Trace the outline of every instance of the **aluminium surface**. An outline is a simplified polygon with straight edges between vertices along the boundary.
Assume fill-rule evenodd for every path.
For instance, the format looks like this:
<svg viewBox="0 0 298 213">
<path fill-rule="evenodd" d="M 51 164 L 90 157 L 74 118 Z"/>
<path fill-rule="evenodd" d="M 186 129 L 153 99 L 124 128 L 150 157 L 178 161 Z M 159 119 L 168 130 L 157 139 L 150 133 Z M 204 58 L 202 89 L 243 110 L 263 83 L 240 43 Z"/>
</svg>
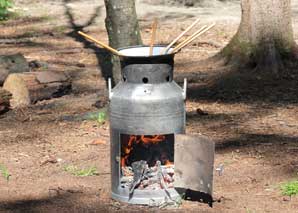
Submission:
<svg viewBox="0 0 298 213">
<path fill-rule="evenodd" d="M 120 134 L 138 135 L 184 134 L 185 130 L 185 96 L 186 91 L 179 87 L 173 80 L 174 58 L 174 54 L 143 56 L 149 52 L 149 47 L 140 46 L 127 48 L 119 51 L 127 56 L 121 57 L 122 79 L 113 89 L 109 91 L 110 103 L 109 107 L 111 139 L 111 158 L 112 198 L 121 201 L 136 204 L 150 204 L 150 202 L 163 202 L 167 200 L 176 200 L 179 196 L 175 189 L 144 190 L 136 189 L 129 200 L 129 188 L 121 188 L 120 181 L 121 174 L 120 169 L 120 160 L 121 156 L 120 139 Z M 157 54 L 161 51 L 163 47 L 155 47 L 153 53 Z"/>
</svg>

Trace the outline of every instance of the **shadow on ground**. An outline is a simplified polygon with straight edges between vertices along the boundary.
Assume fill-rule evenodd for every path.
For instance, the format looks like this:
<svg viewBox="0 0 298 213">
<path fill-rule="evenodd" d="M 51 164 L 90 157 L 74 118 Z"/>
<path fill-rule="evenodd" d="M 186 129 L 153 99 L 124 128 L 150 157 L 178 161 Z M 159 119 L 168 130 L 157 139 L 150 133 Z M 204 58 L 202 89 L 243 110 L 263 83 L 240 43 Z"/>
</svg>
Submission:
<svg viewBox="0 0 298 213">
<path fill-rule="evenodd" d="M 0 211 L 11 212 L 109 212 L 114 208 L 110 204 L 106 202 L 100 202 L 99 198 L 97 202 L 89 202 L 82 205 L 79 200 L 80 196 L 75 194 L 67 193 L 68 192 L 54 196 L 50 196 L 45 198 L 39 199 L 15 200 L 17 201 L 1 202 L 0 200 Z"/>
<path fill-rule="evenodd" d="M 100 67 L 101 72 L 102 76 L 106 81 L 107 84 L 108 78 L 112 78 L 113 79 L 112 73 L 111 54 L 104 49 L 96 46 L 94 44 L 78 34 L 78 30 L 84 32 L 84 28 L 88 27 L 94 23 L 96 18 L 100 16 L 100 11 L 102 7 L 100 6 L 96 8 L 94 13 L 86 23 L 81 25 L 82 24 L 76 24 L 75 21 L 74 15 L 71 8 L 66 5 L 70 1 L 68 0 L 64 0 L 64 5 L 66 17 L 68 18 L 68 21 L 71 28 L 71 32 L 68 33 L 67 36 L 76 39 L 74 40 L 83 44 L 85 48 L 93 50 L 96 56 L 98 63 L 97 63 Z"/>
<path fill-rule="evenodd" d="M 270 74 L 272 73 L 257 73 L 249 70 L 237 71 L 232 70 L 223 74 L 220 73 L 215 76 L 207 83 L 201 84 L 194 83 L 189 85 L 188 94 L 189 99 L 203 101 L 218 101 L 224 103 L 243 103 L 250 104 L 259 103 L 276 104 L 280 103 L 287 104 L 298 104 L 298 73 L 294 67 L 284 75 L 282 75 L 277 77 Z M 206 77 L 207 76 L 203 76 L 205 81 Z"/>
<path fill-rule="evenodd" d="M 273 143 L 286 146 L 291 144 L 296 145 L 298 141 L 298 137 L 293 137 L 274 134 L 256 134 L 242 133 L 240 137 L 228 139 L 228 140 L 219 141 L 216 145 L 216 149 L 219 151 L 229 148 L 233 147 L 234 148 L 242 146 L 248 146 L 267 145 L 272 145 Z"/>
<path fill-rule="evenodd" d="M 6 202 L 0 201 L 0 211 L 11 212 L 28 212 L 32 213 L 37 212 L 45 212 L 43 213 L 52 212 L 119 212 L 136 213 L 140 212 L 144 212 L 144 208 L 141 206 L 134 206 L 126 204 L 115 203 L 110 199 L 106 199 L 102 200 L 98 195 L 90 195 L 79 193 L 81 194 L 65 192 L 54 196 L 49 196 L 44 198 L 38 199 L 28 199 L 12 201 Z M 152 213 L 154 210 L 158 210 L 158 208 L 152 208 Z"/>
</svg>

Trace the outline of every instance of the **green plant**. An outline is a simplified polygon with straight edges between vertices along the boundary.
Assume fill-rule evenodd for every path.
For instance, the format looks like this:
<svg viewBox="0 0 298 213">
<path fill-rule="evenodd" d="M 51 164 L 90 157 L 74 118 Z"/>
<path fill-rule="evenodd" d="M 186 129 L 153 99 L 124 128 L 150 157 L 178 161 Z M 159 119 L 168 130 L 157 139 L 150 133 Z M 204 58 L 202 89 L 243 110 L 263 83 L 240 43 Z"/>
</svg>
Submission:
<svg viewBox="0 0 298 213">
<path fill-rule="evenodd" d="M 10 8 L 13 6 L 12 0 L 0 0 L 0 20 L 4 20 L 7 19 L 8 15 L 10 14 L 9 9 Z"/>
<path fill-rule="evenodd" d="M 97 122 L 101 124 L 105 122 L 106 118 L 106 113 L 104 112 L 99 112 L 98 115 Z"/>
<path fill-rule="evenodd" d="M 0 171 L 3 177 L 8 181 L 9 181 L 10 176 L 11 176 L 7 168 L 4 166 L 0 164 Z"/>
<path fill-rule="evenodd" d="M 298 181 L 296 180 L 292 181 L 286 183 L 283 183 L 281 186 L 282 194 L 285 195 L 291 196 L 293 195 L 297 195 L 298 193 Z"/>
<path fill-rule="evenodd" d="M 104 111 L 100 111 L 92 112 L 88 113 L 84 116 L 86 120 L 96 120 L 99 124 L 103 124 L 106 121 L 107 117 L 107 113 L 103 110 Z"/>
<path fill-rule="evenodd" d="M 282 194 L 285 195 L 290 196 L 297 195 L 298 193 L 298 181 L 289 181 L 291 182 L 283 183 L 281 186 Z"/>
<path fill-rule="evenodd" d="M 71 165 L 67 166 L 65 166 L 64 169 L 65 171 L 70 173 L 76 176 L 83 177 L 90 176 L 94 176 L 98 175 L 98 171 L 97 171 L 96 167 L 91 167 L 83 169 L 79 169 L 78 167 Z"/>
</svg>

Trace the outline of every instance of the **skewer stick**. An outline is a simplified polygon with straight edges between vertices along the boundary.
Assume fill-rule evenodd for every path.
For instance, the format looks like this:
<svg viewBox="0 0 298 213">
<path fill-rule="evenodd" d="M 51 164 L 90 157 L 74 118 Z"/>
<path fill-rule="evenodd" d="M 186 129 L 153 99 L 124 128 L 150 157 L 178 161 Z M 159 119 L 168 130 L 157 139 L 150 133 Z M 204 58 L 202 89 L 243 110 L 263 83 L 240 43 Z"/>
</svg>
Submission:
<svg viewBox="0 0 298 213">
<path fill-rule="evenodd" d="M 197 20 L 193 22 L 190 26 L 179 35 L 166 47 L 162 53 L 162 54 L 166 54 L 167 52 L 171 47 L 173 45 L 181 38 L 199 22 L 199 19 L 197 19 Z"/>
<path fill-rule="evenodd" d="M 174 52 L 175 49 L 180 49 L 180 47 L 189 41 L 198 34 L 207 28 L 207 25 L 205 25 L 202 27 L 194 33 L 179 44 L 170 52 Z"/>
<path fill-rule="evenodd" d="M 120 52 L 109 46 L 105 44 L 100 41 L 99 41 L 92 37 L 80 31 L 78 31 L 78 35 L 79 34 L 84 37 L 94 42 L 100 46 L 104 48 L 110 52 L 114 54 L 119 56 L 122 55 Z"/>
<path fill-rule="evenodd" d="M 149 56 L 152 56 L 153 52 L 153 48 L 156 35 L 157 23 L 157 18 L 155 18 L 152 24 L 152 28 L 151 37 L 150 45 Z"/>
<path fill-rule="evenodd" d="M 184 47 L 190 43 L 198 37 L 203 34 L 209 30 L 216 25 L 215 24 L 214 22 L 213 24 L 208 27 L 202 31 L 198 33 L 186 42 L 184 42 L 184 43 L 180 45 L 175 48 L 174 49 L 172 52 L 175 52 L 179 50 Z"/>
</svg>

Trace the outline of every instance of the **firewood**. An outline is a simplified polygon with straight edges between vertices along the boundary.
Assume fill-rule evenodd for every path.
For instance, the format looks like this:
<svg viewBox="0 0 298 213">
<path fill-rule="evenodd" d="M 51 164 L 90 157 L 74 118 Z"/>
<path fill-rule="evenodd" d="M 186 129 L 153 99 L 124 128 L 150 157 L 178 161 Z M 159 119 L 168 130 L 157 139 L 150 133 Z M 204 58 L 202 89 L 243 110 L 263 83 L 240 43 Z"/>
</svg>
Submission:
<svg viewBox="0 0 298 213">
<path fill-rule="evenodd" d="M 47 71 L 45 72 L 38 72 L 18 73 L 10 74 L 7 78 L 4 84 L 3 88 L 10 92 L 12 94 L 12 98 L 11 103 L 12 107 L 16 107 L 27 106 L 41 100 L 50 99 L 55 97 L 59 97 L 68 93 L 71 89 L 71 83 L 67 77 L 62 73 Z"/>
<path fill-rule="evenodd" d="M 22 54 L 13 54 L 15 55 L 10 55 L 0 56 L 0 85 L 3 85 L 4 82 L 7 77 L 10 73 L 17 73 L 28 72 L 29 70 L 29 66 L 27 61 Z"/>
<path fill-rule="evenodd" d="M 7 91 L 1 88 L 0 89 L 0 114 L 1 114 L 9 110 L 10 105 L 11 93 L 10 93 Z"/>
</svg>

